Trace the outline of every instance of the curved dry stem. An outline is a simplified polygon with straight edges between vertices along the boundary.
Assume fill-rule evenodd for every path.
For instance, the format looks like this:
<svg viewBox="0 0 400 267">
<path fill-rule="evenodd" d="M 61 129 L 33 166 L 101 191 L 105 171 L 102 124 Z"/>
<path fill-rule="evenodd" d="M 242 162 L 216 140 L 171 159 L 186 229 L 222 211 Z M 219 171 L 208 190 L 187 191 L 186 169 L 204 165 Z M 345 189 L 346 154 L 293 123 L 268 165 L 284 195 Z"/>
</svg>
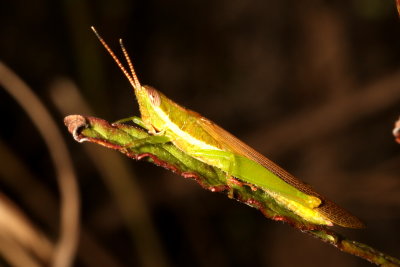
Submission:
<svg viewBox="0 0 400 267">
<path fill-rule="evenodd" d="M 0 61 L 0 84 L 21 106 L 27 113 L 45 141 L 56 170 L 61 198 L 61 221 L 60 238 L 55 248 L 52 265 L 58 267 L 70 266 L 72 264 L 77 245 L 79 229 L 79 202 L 76 178 L 71 160 L 68 151 L 61 134 L 58 129 L 56 124 L 40 100 L 24 82 L 10 69 L 5 64 Z"/>
</svg>

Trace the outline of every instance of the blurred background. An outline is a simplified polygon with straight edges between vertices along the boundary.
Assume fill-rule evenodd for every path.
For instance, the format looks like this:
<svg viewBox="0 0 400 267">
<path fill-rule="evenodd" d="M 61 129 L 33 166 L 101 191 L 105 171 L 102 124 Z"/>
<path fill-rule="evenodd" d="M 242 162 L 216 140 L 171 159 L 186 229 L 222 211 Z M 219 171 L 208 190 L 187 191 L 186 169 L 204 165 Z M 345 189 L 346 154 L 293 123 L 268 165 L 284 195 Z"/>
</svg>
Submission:
<svg viewBox="0 0 400 267">
<path fill-rule="evenodd" d="M 38 266 L 48 264 L 60 247 L 60 237 L 70 238 L 69 253 L 74 251 L 74 236 L 78 238 L 74 266 L 368 266 L 368 262 L 343 253 L 284 224 L 265 219 L 261 213 L 223 195 L 203 190 L 197 183 L 145 162 L 135 162 L 116 152 L 91 144 L 75 142 L 63 124 L 63 118 L 70 114 L 90 115 L 113 121 L 139 114 L 131 86 L 90 30 L 93 24 L 113 49 L 119 53 L 118 38 L 123 38 L 142 83 L 152 85 L 177 102 L 213 120 L 364 221 L 369 228 L 362 230 L 336 229 L 350 238 L 368 244 L 393 256 L 400 257 L 400 145 L 395 143 L 391 131 L 400 113 L 400 23 L 393 0 L 308 1 L 283 0 L 279 1 L 242 0 L 162 1 L 48 1 L 1 1 L 0 6 L 0 60 L 15 72 L 41 100 L 55 121 L 65 141 L 55 141 L 55 150 L 63 148 L 65 142 L 74 167 L 60 167 L 75 172 L 79 190 L 78 195 L 74 193 L 73 178 L 56 178 L 62 172 L 55 167 L 44 139 L 54 134 L 50 127 L 40 134 L 26 111 L 4 90 L 0 90 L 1 129 L 0 134 L 0 266 Z M 80 234 L 74 226 L 77 196 L 80 200 Z M 24 98 L 25 105 L 33 107 L 30 96 Z M 2 70 L 0 80 L 12 77 Z M 60 220 L 60 215 L 66 209 L 70 211 Z"/>
</svg>

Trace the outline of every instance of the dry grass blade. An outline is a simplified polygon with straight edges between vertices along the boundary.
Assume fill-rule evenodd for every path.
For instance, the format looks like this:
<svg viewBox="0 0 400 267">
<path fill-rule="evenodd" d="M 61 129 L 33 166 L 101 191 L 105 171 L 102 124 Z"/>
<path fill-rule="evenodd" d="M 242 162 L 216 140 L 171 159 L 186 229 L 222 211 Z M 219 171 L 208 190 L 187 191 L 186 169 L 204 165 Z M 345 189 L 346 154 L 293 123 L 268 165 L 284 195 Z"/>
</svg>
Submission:
<svg viewBox="0 0 400 267">
<path fill-rule="evenodd" d="M 49 263 L 53 252 L 53 246 L 47 238 L 42 233 L 38 231 L 24 214 L 19 210 L 17 206 L 10 201 L 6 196 L 0 193 L 0 249 L 7 260 L 9 262 L 16 266 L 28 266 L 39 265 L 39 263 Z"/>
<path fill-rule="evenodd" d="M 398 119 L 395 123 L 395 125 L 393 130 L 393 134 L 395 137 L 396 142 L 400 143 L 400 119 Z"/>
<path fill-rule="evenodd" d="M 56 169 L 61 197 L 61 222 L 60 237 L 54 252 L 53 262 L 52 266 L 61 267 L 72 265 L 73 259 L 76 251 L 79 229 L 79 203 L 77 183 L 72 164 L 67 148 L 55 122 L 39 99 L 25 83 L 11 70 L 4 64 L 0 61 L 0 84 L 23 108 L 27 113 L 43 138 L 49 150 L 50 155 Z"/>
<path fill-rule="evenodd" d="M 256 144 L 256 140 L 274 140 L 274 142 L 269 142 L 257 143 L 257 148 L 261 151 L 268 151 L 269 154 L 282 152 L 290 148 L 292 149 L 299 145 L 323 135 L 334 132 L 350 124 L 359 118 L 373 114 L 388 107 L 397 103 L 400 99 L 399 89 L 400 77 L 400 71 L 397 71 L 369 85 L 364 88 L 348 94 L 338 99 L 336 98 L 329 102 L 320 106 L 320 107 L 312 110 L 308 110 L 291 117 L 291 118 L 278 124 L 272 129 L 269 127 L 260 130 L 246 139 L 249 143 Z M 296 129 L 296 134 L 293 134 L 293 129 Z"/>
<path fill-rule="evenodd" d="M 0 157 L 5 164 L 7 164 L 7 168 L 0 168 L 0 173 L 1 181 L 6 187 L 11 189 L 20 199 L 21 203 L 25 209 L 32 213 L 40 221 L 41 225 L 52 232 L 57 231 L 57 225 L 58 219 L 52 215 L 57 213 L 58 208 L 57 204 L 58 202 L 53 192 L 49 190 L 35 174 L 30 172 L 26 162 L 22 162 L 10 147 L 0 140 Z M 92 236 L 91 229 L 82 228 L 80 232 L 80 238 L 78 254 L 77 256 L 84 266 L 97 266 L 118 267 L 122 265 L 107 249 Z M 1 247 L 0 251 L 3 251 Z"/>
<path fill-rule="evenodd" d="M 398 10 L 399 17 L 400 15 L 400 0 L 396 0 L 397 12 Z"/>
</svg>

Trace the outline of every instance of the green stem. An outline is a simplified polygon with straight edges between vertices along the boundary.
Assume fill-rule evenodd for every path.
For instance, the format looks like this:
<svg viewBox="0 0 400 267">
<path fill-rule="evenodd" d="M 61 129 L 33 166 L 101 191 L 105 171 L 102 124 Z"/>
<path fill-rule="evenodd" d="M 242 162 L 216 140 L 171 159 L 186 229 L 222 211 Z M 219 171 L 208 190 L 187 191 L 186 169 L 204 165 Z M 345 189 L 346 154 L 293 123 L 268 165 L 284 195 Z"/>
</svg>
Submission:
<svg viewBox="0 0 400 267">
<path fill-rule="evenodd" d="M 181 151 L 171 143 L 145 144 L 138 146 L 131 146 L 136 140 L 146 138 L 150 136 L 148 133 L 141 129 L 129 125 L 116 123 L 111 125 L 107 121 L 97 118 L 78 115 L 72 115 L 66 117 L 64 121 L 69 130 L 77 142 L 92 142 L 113 149 L 117 150 L 131 158 L 139 160 L 146 160 L 155 164 L 161 166 L 181 175 L 186 178 L 190 178 L 195 180 L 204 188 L 214 192 L 225 192 L 230 197 L 260 210 L 266 217 L 274 220 L 287 222 L 292 226 L 317 238 L 326 243 L 333 245 L 342 251 L 365 259 L 380 266 L 400 266 L 400 260 L 396 259 L 362 243 L 350 240 L 331 230 L 326 227 L 317 225 L 311 224 L 279 204 L 261 190 L 247 184 L 235 183 L 230 182 L 225 174 L 220 170 L 199 161 L 189 156 Z"/>
</svg>

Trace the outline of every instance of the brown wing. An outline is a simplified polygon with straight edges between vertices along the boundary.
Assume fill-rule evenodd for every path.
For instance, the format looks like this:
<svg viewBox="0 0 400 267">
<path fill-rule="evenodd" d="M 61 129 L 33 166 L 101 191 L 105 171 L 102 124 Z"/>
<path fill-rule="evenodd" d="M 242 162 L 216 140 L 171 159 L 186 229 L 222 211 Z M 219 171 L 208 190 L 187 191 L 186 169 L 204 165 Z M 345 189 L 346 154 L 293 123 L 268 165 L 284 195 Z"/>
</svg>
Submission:
<svg viewBox="0 0 400 267">
<path fill-rule="evenodd" d="M 199 125 L 208 132 L 211 136 L 224 145 L 229 150 L 240 155 L 248 158 L 260 164 L 272 172 L 286 182 L 304 193 L 318 197 L 322 200 L 322 204 L 316 209 L 335 224 L 345 227 L 352 228 L 364 228 L 365 226 L 360 220 L 333 202 L 327 199 L 315 191 L 308 185 L 299 180 L 289 173 L 267 158 L 228 132 L 222 128 L 207 119 L 202 117 L 202 118 L 198 120 Z"/>
</svg>

